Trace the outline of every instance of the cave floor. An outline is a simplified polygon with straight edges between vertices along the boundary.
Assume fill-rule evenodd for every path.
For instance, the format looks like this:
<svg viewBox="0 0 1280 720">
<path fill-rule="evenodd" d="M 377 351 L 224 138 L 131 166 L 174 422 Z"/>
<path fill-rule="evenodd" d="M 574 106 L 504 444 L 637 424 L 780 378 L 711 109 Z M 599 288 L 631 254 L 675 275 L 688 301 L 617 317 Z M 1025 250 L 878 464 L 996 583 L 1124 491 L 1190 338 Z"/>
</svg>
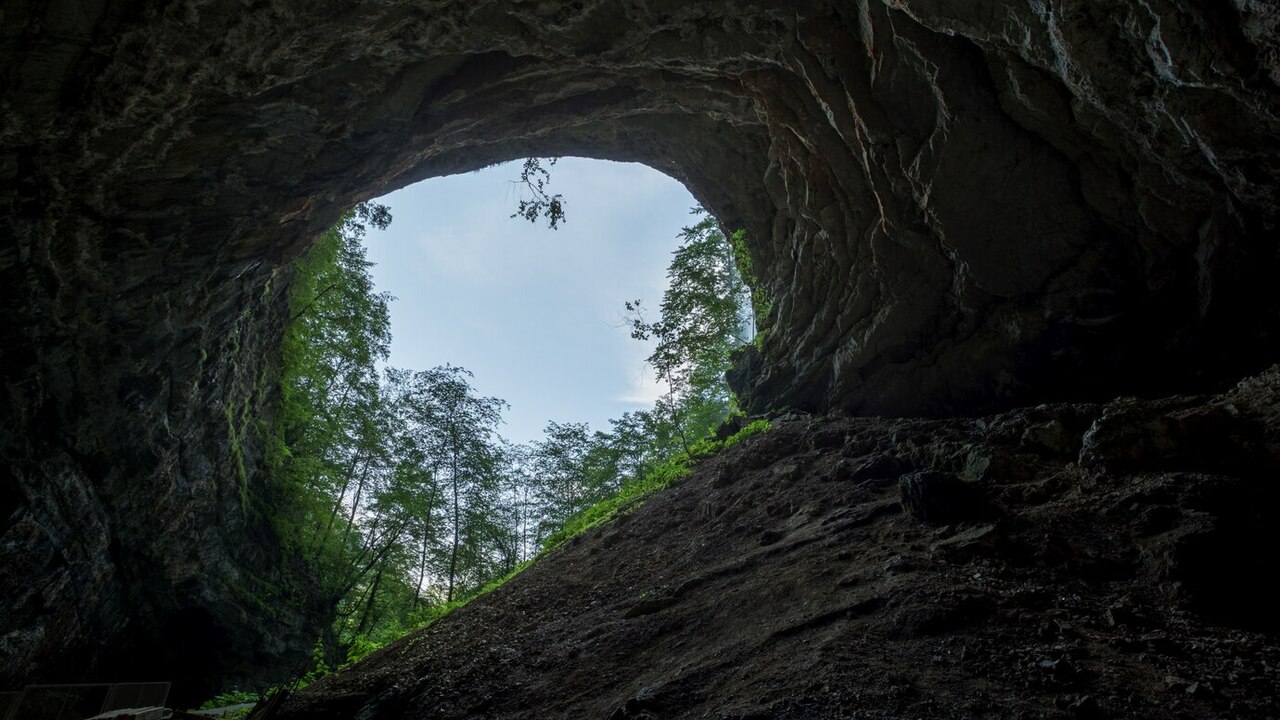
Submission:
<svg viewBox="0 0 1280 720">
<path fill-rule="evenodd" d="M 281 718 L 723 718 L 1272 718 L 1280 716 L 1280 627 L 1268 583 L 1274 573 L 1280 468 L 1280 369 L 1274 368 L 1223 395 L 1036 407 L 980 419 L 930 420 L 789 416 L 775 420 L 774 428 L 700 463 L 693 475 L 610 525 L 599 527 L 545 558 L 495 592 L 291 698 Z"/>
</svg>

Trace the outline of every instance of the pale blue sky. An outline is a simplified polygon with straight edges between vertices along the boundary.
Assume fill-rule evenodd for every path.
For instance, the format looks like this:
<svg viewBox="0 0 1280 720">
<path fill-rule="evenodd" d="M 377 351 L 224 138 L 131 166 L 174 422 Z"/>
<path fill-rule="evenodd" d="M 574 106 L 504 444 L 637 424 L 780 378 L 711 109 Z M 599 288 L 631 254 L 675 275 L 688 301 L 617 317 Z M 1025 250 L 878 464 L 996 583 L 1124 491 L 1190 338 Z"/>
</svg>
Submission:
<svg viewBox="0 0 1280 720">
<path fill-rule="evenodd" d="M 420 371 L 447 362 L 470 369 L 480 394 L 499 397 L 511 404 L 502 435 L 519 442 L 539 438 L 547 420 L 589 422 L 593 429 L 608 430 L 608 420 L 630 410 L 649 407 L 658 391 L 644 362 L 650 348 L 631 338 L 622 321 L 623 302 L 640 298 L 656 309 L 665 288 L 665 271 L 681 228 L 696 221 L 687 212 L 697 203 L 680 183 L 642 165 L 564 157 L 552 170 L 550 190 L 564 195 L 567 220 L 557 231 L 509 217 L 519 201 L 519 161 L 472 173 L 428 180 L 390 194 L 378 200 L 390 206 L 394 220 L 386 232 L 371 231 L 366 244 L 377 288 L 393 294 L 391 365 Z"/>
</svg>

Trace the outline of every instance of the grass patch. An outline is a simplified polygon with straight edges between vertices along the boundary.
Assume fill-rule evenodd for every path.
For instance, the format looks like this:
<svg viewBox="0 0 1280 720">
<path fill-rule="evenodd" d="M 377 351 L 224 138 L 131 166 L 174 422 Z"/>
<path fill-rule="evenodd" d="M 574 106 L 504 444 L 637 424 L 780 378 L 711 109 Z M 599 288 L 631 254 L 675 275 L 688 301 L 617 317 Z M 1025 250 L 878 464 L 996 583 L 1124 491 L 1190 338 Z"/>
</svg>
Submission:
<svg viewBox="0 0 1280 720">
<path fill-rule="evenodd" d="M 541 558 L 591 529 L 639 506 L 645 497 L 659 490 L 669 487 L 692 472 L 692 464 L 697 460 L 713 455 L 750 437 L 768 430 L 771 426 L 767 419 L 759 419 L 749 424 L 733 435 L 723 440 L 707 439 L 694 444 L 688 453 L 680 452 L 661 462 L 643 476 L 625 483 L 617 494 L 603 500 L 569 519 L 564 527 L 549 536 L 536 556 L 519 564 L 509 573 L 492 581 L 476 592 L 451 602 L 432 606 L 422 615 L 413 632 L 422 630 L 473 600 L 497 589 Z M 357 662 L 383 647 L 386 643 L 364 642 L 357 653 L 354 648 L 346 665 Z M 410 640 L 400 652 L 407 652 L 416 642 Z"/>
<path fill-rule="evenodd" d="M 199 706 L 198 710 L 211 710 L 239 704 L 257 703 L 261 696 L 256 692 L 240 690 L 234 690 L 217 695 Z M 245 707 L 219 716 L 220 720 L 240 720 L 246 717 L 253 707 Z"/>
<path fill-rule="evenodd" d="M 538 558 L 550 552 L 594 527 L 608 521 L 620 513 L 629 511 L 638 506 L 643 498 L 657 491 L 669 487 L 692 472 L 692 465 L 696 460 L 713 455 L 751 436 L 770 429 L 769 420 L 761 419 L 749 424 L 733 435 L 723 440 L 705 439 L 694 444 L 688 453 L 680 452 L 659 463 L 645 475 L 625 483 L 617 494 L 599 502 L 582 512 L 570 518 L 562 528 L 548 537 Z"/>
<path fill-rule="evenodd" d="M 519 563 L 508 573 L 489 582 L 478 590 L 447 603 L 442 603 L 430 606 L 417 616 L 415 626 L 410 632 L 418 632 L 423 630 L 454 611 L 476 599 L 492 592 L 525 570 L 545 553 L 540 552 L 537 556 Z M 354 648 L 348 656 L 348 661 L 343 667 L 359 661 L 390 643 L 367 643 L 369 648 L 362 648 L 358 656 Z M 416 643 L 416 639 L 406 644 L 401 653 L 405 653 Z"/>
<path fill-rule="evenodd" d="M 652 493 L 670 486 L 690 473 L 690 456 L 682 452 L 659 463 L 649 472 L 640 478 L 633 479 L 623 484 L 618 493 L 597 503 L 568 519 L 563 527 L 547 537 L 539 557 L 552 551 L 589 530 L 638 505 L 640 500 Z"/>
<path fill-rule="evenodd" d="M 256 703 L 261 696 L 256 692 L 241 690 L 233 690 L 218 695 L 203 703 L 198 709 L 203 710 L 215 709 L 232 705 L 248 703 Z"/>
</svg>

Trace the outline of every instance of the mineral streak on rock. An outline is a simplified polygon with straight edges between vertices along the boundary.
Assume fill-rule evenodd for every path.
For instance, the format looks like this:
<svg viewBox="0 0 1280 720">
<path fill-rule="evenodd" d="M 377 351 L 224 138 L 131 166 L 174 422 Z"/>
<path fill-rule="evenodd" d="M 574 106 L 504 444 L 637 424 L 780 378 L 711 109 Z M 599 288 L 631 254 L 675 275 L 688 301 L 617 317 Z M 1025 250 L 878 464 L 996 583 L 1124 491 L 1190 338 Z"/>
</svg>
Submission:
<svg viewBox="0 0 1280 720">
<path fill-rule="evenodd" d="M 0 684 L 108 668 L 114 656 L 136 658 L 173 645 L 165 627 L 201 627 L 224 642 L 208 666 L 221 673 L 250 655 L 278 658 L 304 648 L 306 616 L 267 618 L 254 602 L 274 581 L 279 551 L 251 506 L 265 497 L 261 427 L 268 427 L 287 262 L 349 205 L 419 180 L 531 155 L 574 155 L 643 162 L 682 181 L 730 228 L 745 228 L 758 277 L 773 301 L 761 357 L 744 357 L 734 383 L 749 408 L 841 409 L 866 414 L 970 414 L 1024 402 L 1211 387 L 1261 366 L 1277 350 L 1276 234 L 1280 220 L 1279 12 L 1260 0 L 1215 3 L 1156 0 L 1061 4 L 988 0 L 799 0 L 792 2 L 634 0 L 367 2 L 308 0 L 41 3 L 13 0 L 0 6 L 0 328 L 0 453 Z"/>
</svg>

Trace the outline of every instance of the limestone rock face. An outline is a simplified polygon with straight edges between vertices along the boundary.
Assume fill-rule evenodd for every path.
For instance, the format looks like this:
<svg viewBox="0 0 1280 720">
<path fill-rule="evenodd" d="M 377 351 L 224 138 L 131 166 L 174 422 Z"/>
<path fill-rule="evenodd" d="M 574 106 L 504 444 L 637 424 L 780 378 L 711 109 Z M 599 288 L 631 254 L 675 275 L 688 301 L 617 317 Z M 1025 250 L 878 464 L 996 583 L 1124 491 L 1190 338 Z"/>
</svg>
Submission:
<svg viewBox="0 0 1280 720">
<path fill-rule="evenodd" d="M 990 0 L 717 0 L 486 0 L 77 2 L 11 0 L 0 6 L 0 445 L 0 684 L 109 670 L 114 656 L 154 656 L 154 648 L 191 646 L 172 629 L 196 627 L 221 643 L 207 667 L 219 673 L 245 657 L 282 657 L 305 649 L 307 617 L 278 602 L 276 618 L 258 607 L 280 552 L 252 504 L 270 496 L 262 471 L 261 420 L 268 425 L 286 262 L 353 203 L 422 179 L 531 155 L 574 155 L 644 162 L 680 180 L 730 228 L 745 228 L 760 281 L 773 301 L 767 338 L 733 377 L 746 405 L 879 414 L 967 414 L 1025 402 L 1209 387 L 1267 364 L 1277 347 L 1276 233 L 1280 222 L 1280 11 L 1260 0 L 1219 3 L 1158 0 L 1060 4 Z"/>
</svg>

